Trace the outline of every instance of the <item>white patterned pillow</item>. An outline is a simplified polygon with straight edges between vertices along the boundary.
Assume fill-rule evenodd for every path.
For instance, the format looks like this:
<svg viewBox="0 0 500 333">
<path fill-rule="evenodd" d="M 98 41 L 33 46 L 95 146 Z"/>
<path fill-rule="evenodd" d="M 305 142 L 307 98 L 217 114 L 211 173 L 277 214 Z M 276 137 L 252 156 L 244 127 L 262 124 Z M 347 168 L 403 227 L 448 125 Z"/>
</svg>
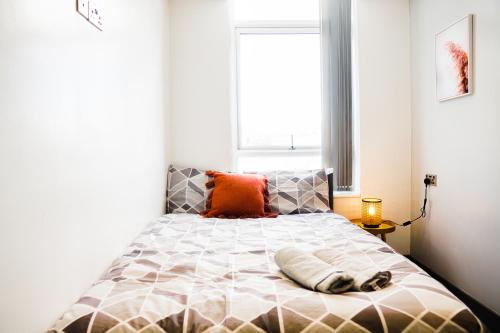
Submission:
<svg viewBox="0 0 500 333">
<path fill-rule="evenodd" d="M 206 189 L 206 184 L 209 179 L 206 175 L 204 170 L 193 168 L 182 168 L 170 165 L 167 180 L 168 180 L 167 199 L 167 213 L 187 213 L 198 214 L 205 210 L 206 199 L 211 191 Z"/>
<path fill-rule="evenodd" d="M 274 171 L 260 174 L 267 176 L 268 180 L 268 187 L 270 203 L 272 210 L 284 215 L 289 214 L 320 213 L 331 212 L 329 205 L 329 188 L 327 175 L 325 169 L 305 171 Z"/>
</svg>

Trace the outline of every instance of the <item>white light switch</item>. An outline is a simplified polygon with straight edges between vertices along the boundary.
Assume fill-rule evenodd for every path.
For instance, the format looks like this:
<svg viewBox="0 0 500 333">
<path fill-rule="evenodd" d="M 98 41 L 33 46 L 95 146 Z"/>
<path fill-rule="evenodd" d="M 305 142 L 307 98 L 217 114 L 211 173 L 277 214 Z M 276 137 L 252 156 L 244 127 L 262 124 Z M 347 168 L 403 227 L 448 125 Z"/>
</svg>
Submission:
<svg viewBox="0 0 500 333">
<path fill-rule="evenodd" d="M 83 16 L 87 19 L 89 18 L 89 0 L 77 0 L 77 11 Z"/>
<path fill-rule="evenodd" d="M 102 10 L 101 1 L 99 0 L 88 0 L 89 2 L 89 21 L 100 30 L 103 30 L 102 14 Z"/>
</svg>

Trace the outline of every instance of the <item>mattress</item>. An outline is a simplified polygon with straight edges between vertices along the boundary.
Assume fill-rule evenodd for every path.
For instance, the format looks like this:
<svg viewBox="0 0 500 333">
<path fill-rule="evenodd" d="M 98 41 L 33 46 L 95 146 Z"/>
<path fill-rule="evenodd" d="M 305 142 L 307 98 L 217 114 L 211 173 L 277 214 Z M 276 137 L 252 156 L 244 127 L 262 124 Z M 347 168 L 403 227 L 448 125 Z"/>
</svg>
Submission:
<svg viewBox="0 0 500 333">
<path fill-rule="evenodd" d="M 467 307 L 442 285 L 385 243 L 338 215 L 328 213 L 279 216 L 275 219 L 247 219 L 233 220 L 201 218 L 197 215 L 183 214 L 165 215 L 147 227 L 128 248 L 125 254 L 116 260 L 109 269 L 54 325 L 48 332 L 82 333 L 165 332 L 287 332 L 483 332 L 482 325 Z M 280 272 L 273 259 L 275 251 L 286 246 L 297 246 L 305 250 L 331 246 L 344 252 L 359 251 L 382 270 L 390 270 L 393 274 L 392 284 L 383 290 L 367 293 L 351 292 L 340 295 L 321 294 L 300 287 Z"/>
</svg>

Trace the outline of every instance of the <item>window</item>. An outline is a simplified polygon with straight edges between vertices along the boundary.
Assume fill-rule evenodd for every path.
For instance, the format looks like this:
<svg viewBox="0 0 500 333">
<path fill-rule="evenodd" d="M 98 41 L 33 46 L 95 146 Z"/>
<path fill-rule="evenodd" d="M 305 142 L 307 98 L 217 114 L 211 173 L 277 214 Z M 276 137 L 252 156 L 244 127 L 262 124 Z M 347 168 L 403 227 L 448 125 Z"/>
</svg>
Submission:
<svg viewBox="0 0 500 333">
<path fill-rule="evenodd" d="M 295 32 L 263 33 L 248 32 L 240 34 L 239 48 L 240 52 L 239 63 L 239 149 L 286 149 L 319 148 L 321 140 L 321 107 L 319 59 L 319 37 L 317 33 Z"/>
<path fill-rule="evenodd" d="M 235 0 L 237 62 L 237 130 L 238 144 L 236 157 L 238 170 L 295 169 L 312 169 L 321 167 L 321 66 L 320 61 L 319 6 L 317 1 L 305 0 Z"/>
</svg>

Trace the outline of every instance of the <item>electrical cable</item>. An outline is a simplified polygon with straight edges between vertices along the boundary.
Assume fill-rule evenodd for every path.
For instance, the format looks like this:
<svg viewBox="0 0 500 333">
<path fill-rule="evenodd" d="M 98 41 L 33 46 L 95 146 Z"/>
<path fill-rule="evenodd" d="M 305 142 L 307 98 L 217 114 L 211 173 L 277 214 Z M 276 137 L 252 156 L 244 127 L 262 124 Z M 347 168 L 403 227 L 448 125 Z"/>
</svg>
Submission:
<svg viewBox="0 0 500 333">
<path fill-rule="evenodd" d="M 428 200 L 427 197 L 428 186 L 429 186 L 431 181 L 430 180 L 429 178 L 425 178 L 424 180 L 425 188 L 425 194 L 422 208 L 420 209 L 421 215 L 416 218 L 412 220 L 409 220 L 401 224 L 395 222 L 393 223 L 399 226 L 407 226 L 418 220 L 422 218 L 425 218 L 427 214 L 426 210 L 427 200 Z"/>
</svg>

